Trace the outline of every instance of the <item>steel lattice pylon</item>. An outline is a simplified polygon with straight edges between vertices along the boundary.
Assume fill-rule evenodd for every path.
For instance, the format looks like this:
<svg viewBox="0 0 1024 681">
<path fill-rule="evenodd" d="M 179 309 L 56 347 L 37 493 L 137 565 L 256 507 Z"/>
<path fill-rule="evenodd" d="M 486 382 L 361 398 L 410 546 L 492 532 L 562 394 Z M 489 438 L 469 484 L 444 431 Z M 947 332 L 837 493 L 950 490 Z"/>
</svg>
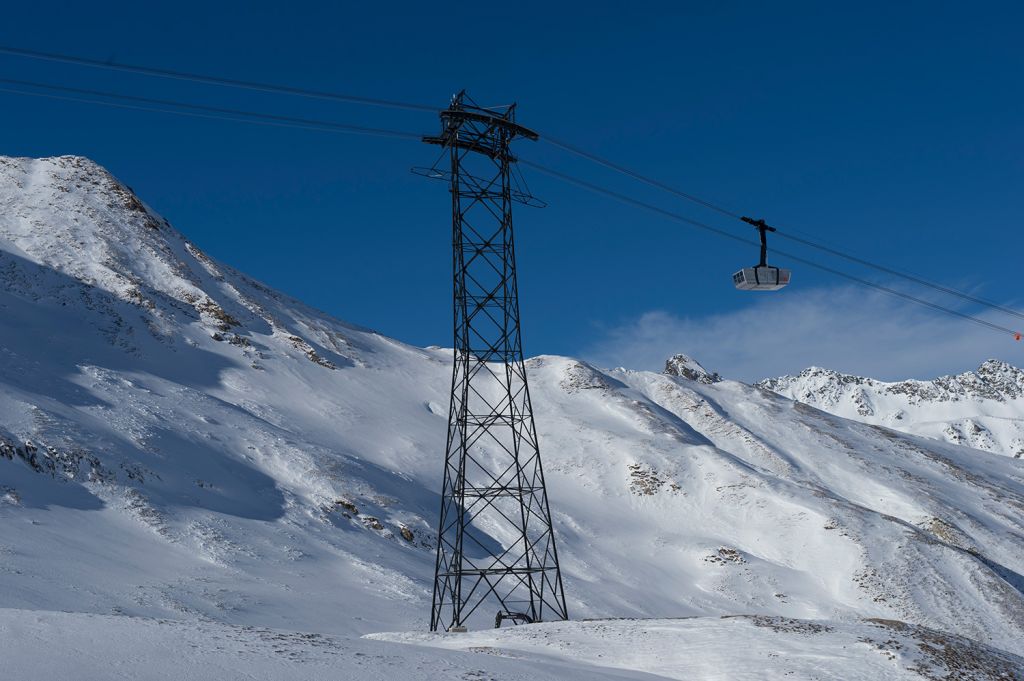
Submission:
<svg viewBox="0 0 1024 681">
<path fill-rule="evenodd" d="M 496 626 L 506 617 L 518 623 L 568 618 L 522 352 L 511 208 L 512 202 L 537 204 L 514 173 L 510 142 L 519 137 L 536 140 L 538 135 L 514 122 L 514 106 L 483 109 L 461 92 L 441 114 L 442 133 L 423 140 L 443 147 L 441 160 L 423 174 L 449 180 L 453 207 L 454 363 L 430 630 L 464 627 L 474 613 L 490 615 L 490 609 L 480 610 L 486 603 L 497 607 Z"/>
</svg>

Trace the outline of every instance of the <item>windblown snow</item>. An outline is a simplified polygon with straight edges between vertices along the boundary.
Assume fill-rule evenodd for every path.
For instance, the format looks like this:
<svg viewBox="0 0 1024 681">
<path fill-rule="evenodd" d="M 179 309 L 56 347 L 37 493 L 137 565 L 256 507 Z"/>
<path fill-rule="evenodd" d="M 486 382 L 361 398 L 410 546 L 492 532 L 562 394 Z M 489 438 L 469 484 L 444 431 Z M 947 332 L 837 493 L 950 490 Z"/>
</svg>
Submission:
<svg viewBox="0 0 1024 681">
<path fill-rule="evenodd" d="M 0 547 L 0 655 L 15 678 L 250 679 L 334 678 L 591 679 L 863 679 L 1024 678 L 1024 462 L 913 434 L 835 416 L 755 386 L 719 379 L 688 357 L 668 373 L 600 369 L 569 357 L 540 356 L 528 366 L 571 621 L 488 631 L 494 612 L 480 613 L 469 634 L 427 635 L 449 383 L 451 351 L 413 347 L 311 309 L 210 258 L 103 169 L 84 158 L 0 159 Z"/>
</svg>

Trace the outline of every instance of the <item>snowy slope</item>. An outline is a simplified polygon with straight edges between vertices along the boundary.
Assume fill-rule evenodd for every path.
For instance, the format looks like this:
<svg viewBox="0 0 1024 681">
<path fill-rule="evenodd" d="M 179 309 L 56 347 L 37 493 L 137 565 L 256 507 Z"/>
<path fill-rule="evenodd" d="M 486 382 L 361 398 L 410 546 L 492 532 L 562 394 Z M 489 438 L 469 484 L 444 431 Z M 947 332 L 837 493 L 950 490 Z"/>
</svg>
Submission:
<svg viewBox="0 0 1024 681">
<path fill-rule="evenodd" d="M 382 641 L 363 640 L 322 634 L 240 626 L 199 619 L 153 619 L 119 616 L 0 609 L 0 648 L 4 662 L 4 678 L 82 681 L 190 681 L 197 679 L 216 681 L 422 681 L 426 680 L 481 681 L 621 681 L 658 678 L 647 674 L 603 668 L 580 660 L 530 660 L 441 649 L 415 648 Z"/>
<path fill-rule="evenodd" d="M 735 681 L 792 681 L 799 678 L 820 681 L 919 681 L 923 679 L 1004 680 L 1020 678 L 1024 659 L 955 635 L 887 620 L 844 623 L 757 616 L 663 620 L 621 620 L 550 623 L 457 635 L 413 633 L 371 635 L 362 640 L 312 633 L 299 633 L 197 620 L 145 619 L 121 616 L 0 609 L 0 644 L 8 677 L 116 681 L 181 681 L 185 679 L 215 679 L 219 681 L 306 681 L 316 679 L 383 681 L 436 679 L 470 681 L 638 681 L 660 679 Z"/>
<path fill-rule="evenodd" d="M 375 632 L 426 628 L 433 564 L 432 526 L 438 509 L 451 351 L 415 348 L 328 317 L 209 258 L 102 169 L 83 158 L 52 159 L 0 159 L 0 441 L 0 610 L 2 631 L 34 631 L 25 611 L 56 611 L 184 622 L 310 632 L 346 639 Z M 570 613 L 574 617 L 701 617 L 714 632 L 718 615 L 756 614 L 829 621 L 844 636 L 855 636 L 863 617 L 897 620 L 963 636 L 1016 656 L 1024 652 L 1024 462 L 846 420 L 741 383 L 625 370 L 603 371 L 570 358 L 543 356 L 528 363 Z M 56 618 L 48 630 L 53 639 L 83 646 L 76 628 L 96 620 Z M 13 639 L 0 635 L 0 655 L 12 653 Z M 472 628 L 489 627 L 488 612 Z M 621 666 L 575 660 L 573 665 Z M 792 646 L 816 645 L 795 637 Z"/>
<path fill-rule="evenodd" d="M 599 665 L 616 670 L 641 670 L 662 678 L 681 680 L 752 681 L 805 679 L 844 681 L 946 679 L 969 679 L 973 681 L 1020 678 L 1023 659 L 954 635 L 889 620 L 876 619 L 853 623 L 843 623 L 760 616 L 730 616 L 718 618 L 592 621 L 579 623 L 547 623 L 531 627 L 482 631 L 463 636 L 439 636 L 421 633 L 373 635 L 371 639 L 409 643 L 423 647 L 475 652 L 527 662 L 552 661 Z"/>
<path fill-rule="evenodd" d="M 1005 362 L 989 359 L 976 370 L 928 381 L 913 380 L 886 382 L 812 367 L 795 376 L 784 376 L 759 382 L 759 386 L 837 415 L 902 431 L 1018 458 L 1024 457 L 1024 371 Z"/>
</svg>

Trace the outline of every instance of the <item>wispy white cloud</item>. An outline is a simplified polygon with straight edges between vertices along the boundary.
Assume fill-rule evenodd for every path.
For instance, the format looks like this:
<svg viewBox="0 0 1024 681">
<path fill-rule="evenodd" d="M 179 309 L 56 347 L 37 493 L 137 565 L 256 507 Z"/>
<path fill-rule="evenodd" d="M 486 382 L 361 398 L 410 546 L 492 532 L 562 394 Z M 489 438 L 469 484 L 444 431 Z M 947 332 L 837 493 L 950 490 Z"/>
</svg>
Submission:
<svg viewBox="0 0 1024 681">
<path fill-rule="evenodd" d="M 580 354 L 598 365 L 661 370 L 667 357 L 679 352 L 689 354 L 710 370 L 719 372 L 725 377 L 748 381 L 795 372 L 812 365 L 888 380 L 932 377 L 974 368 L 988 358 L 999 358 L 1018 365 L 1024 364 L 1024 342 L 952 316 L 935 313 L 884 294 L 851 287 L 770 294 L 737 311 L 700 318 L 684 318 L 656 310 L 609 330 Z M 1016 329 L 1013 318 L 986 316 L 993 321 Z"/>
</svg>

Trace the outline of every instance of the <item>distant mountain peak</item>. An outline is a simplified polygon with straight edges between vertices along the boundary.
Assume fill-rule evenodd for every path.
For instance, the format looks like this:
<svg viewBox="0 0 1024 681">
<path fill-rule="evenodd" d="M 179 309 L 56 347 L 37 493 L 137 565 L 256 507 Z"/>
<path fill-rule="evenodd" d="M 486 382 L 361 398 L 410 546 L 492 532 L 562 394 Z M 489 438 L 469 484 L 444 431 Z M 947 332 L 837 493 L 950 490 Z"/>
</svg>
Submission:
<svg viewBox="0 0 1024 681">
<path fill-rule="evenodd" d="M 1018 457 L 1024 455 L 1024 371 L 1005 361 L 990 358 L 975 370 L 928 380 L 909 379 L 892 383 L 818 367 L 810 367 L 795 375 L 763 380 L 757 386 L 838 415 L 944 440 L 954 443 Z"/>
<path fill-rule="evenodd" d="M 784 376 L 761 381 L 756 385 L 777 392 L 798 384 L 809 389 L 812 385 L 818 392 L 826 392 L 837 385 L 849 385 L 868 386 L 888 394 L 904 394 L 915 400 L 932 401 L 954 401 L 968 399 L 986 399 L 998 401 L 1012 400 L 1024 396 L 1024 371 L 1002 360 L 990 359 L 982 363 L 977 370 L 954 375 L 944 375 L 932 380 L 909 379 L 895 382 L 887 382 L 815 366 L 803 370 L 795 376 Z"/>
<path fill-rule="evenodd" d="M 683 353 L 679 353 L 674 355 L 666 361 L 665 368 L 663 373 L 667 375 L 677 376 L 696 381 L 708 385 L 722 381 L 720 376 L 717 372 L 713 373 L 705 369 L 701 364 L 691 357 Z"/>
</svg>

